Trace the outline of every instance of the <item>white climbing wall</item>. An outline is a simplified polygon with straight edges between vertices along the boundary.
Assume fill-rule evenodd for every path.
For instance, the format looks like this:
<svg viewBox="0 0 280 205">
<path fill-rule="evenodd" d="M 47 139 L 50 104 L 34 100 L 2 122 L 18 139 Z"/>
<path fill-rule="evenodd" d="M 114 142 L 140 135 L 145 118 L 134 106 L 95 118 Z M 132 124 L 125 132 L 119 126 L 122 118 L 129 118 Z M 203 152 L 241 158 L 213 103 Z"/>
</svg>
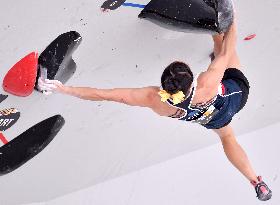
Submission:
<svg viewBox="0 0 280 205">
<path fill-rule="evenodd" d="M 15 107 L 21 111 L 21 118 L 13 127 L 4 133 L 9 141 L 39 121 L 58 113 L 65 118 L 66 124 L 50 145 L 41 153 L 22 167 L 7 175 L 0 177 L 0 205 L 14 205 L 41 202 L 45 205 L 62 204 L 103 204 L 171 204 L 172 200 L 174 205 L 187 204 L 204 204 L 209 201 L 213 204 L 237 203 L 252 204 L 259 204 L 252 189 L 240 175 L 228 164 L 219 145 L 215 145 L 219 140 L 213 133 L 196 125 L 159 117 L 147 109 L 130 107 L 124 105 L 105 102 L 90 102 L 56 94 L 46 97 L 35 91 L 31 96 L 24 98 L 9 95 L 8 99 L 0 104 L 0 109 Z M 99 8 L 103 1 L 45 0 L 6 1 L 1 0 L 0 15 L 0 83 L 7 72 L 18 60 L 33 51 L 42 52 L 49 43 L 62 33 L 72 30 L 79 32 L 83 38 L 83 42 L 75 52 L 73 56 L 77 64 L 77 71 L 67 85 L 87 86 L 107 88 L 118 87 L 137 87 L 151 85 L 159 85 L 161 74 L 165 66 L 174 60 L 184 60 L 190 65 L 195 73 L 205 70 L 210 62 L 208 56 L 212 48 L 211 38 L 207 35 L 179 33 L 161 28 L 151 23 L 137 18 L 140 8 L 122 7 L 115 11 L 103 14 Z M 273 0 L 261 1 L 248 0 L 235 2 L 239 29 L 238 48 L 244 71 L 251 83 L 250 97 L 247 106 L 233 119 L 233 126 L 249 154 L 256 168 L 272 186 L 274 193 L 274 200 L 266 204 L 277 204 L 279 185 L 279 144 L 278 132 L 280 117 L 279 62 L 280 34 L 279 15 L 280 1 Z M 255 39 L 243 42 L 244 37 L 253 33 L 257 35 Z M 147 4 L 147 0 L 137 0 L 133 3 Z M 71 195 L 63 196 L 83 189 L 87 190 Z M 187 184 L 191 179 L 191 189 Z"/>
</svg>

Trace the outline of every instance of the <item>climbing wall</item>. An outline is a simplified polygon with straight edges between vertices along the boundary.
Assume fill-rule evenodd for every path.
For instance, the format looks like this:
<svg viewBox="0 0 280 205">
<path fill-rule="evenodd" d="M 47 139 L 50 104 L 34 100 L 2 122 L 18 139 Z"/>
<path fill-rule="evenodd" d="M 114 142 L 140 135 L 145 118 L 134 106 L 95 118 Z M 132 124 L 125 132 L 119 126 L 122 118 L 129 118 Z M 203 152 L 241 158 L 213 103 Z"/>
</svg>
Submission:
<svg viewBox="0 0 280 205">
<path fill-rule="evenodd" d="M 47 95 L 29 88 L 37 83 L 35 78 L 41 71 L 35 69 L 23 84 L 14 93 L 9 85 L 13 84 L 10 77 L 6 82 L 8 86 L 0 88 L 0 93 L 9 96 L 0 103 L 0 110 L 14 108 L 21 113 L 15 124 L 0 133 L 0 149 L 39 123 L 54 116 L 61 116 L 65 122 L 60 125 L 61 129 L 46 147 L 16 169 L 0 177 L 0 204 L 9 205 L 45 201 L 110 180 L 191 152 L 205 148 L 218 142 L 215 134 L 194 124 L 179 122 L 175 120 L 159 117 L 147 109 L 106 102 L 92 102 L 58 94 Z M 137 87 L 160 84 L 160 76 L 166 65 L 175 60 L 186 61 L 196 73 L 204 71 L 210 63 L 209 55 L 213 46 L 209 34 L 197 34 L 173 31 L 156 25 L 151 22 L 138 18 L 140 11 L 148 2 L 138 0 L 126 2 L 113 10 L 101 11 L 104 1 L 75 0 L 47 1 L 26 0 L 21 2 L 6 1 L 1 4 L 0 13 L 0 37 L 1 41 L 0 54 L 0 82 L 3 82 L 10 69 L 18 62 L 30 53 L 38 53 L 38 59 L 53 41 L 63 34 L 72 31 L 76 32 L 83 38 L 81 42 L 71 44 L 73 52 L 64 51 L 71 56 L 70 60 L 61 60 L 58 68 L 71 67 L 65 80 L 66 85 L 108 88 L 117 87 Z M 249 0 L 236 2 L 235 7 L 238 18 L 238 52 L 241 58 L 242 68 L 251 83 L 250 97 L 247 106 L 233 119 L 233 126 L 237 135 L 246 134 L 276 123 L 280 121 L 278 81 L 280 63 L 277 55 L 280 45 L 279 36 L 280 32 L 278 24 L 280 4 L 276 1 L 257 2 Z M 58 69 L 54 78 L 61 76 L 62 71 Z M 249 143 L 255 144 L 253 137 Z M 25 94 L 21 96 L 15 94 Z"/>
</svg>

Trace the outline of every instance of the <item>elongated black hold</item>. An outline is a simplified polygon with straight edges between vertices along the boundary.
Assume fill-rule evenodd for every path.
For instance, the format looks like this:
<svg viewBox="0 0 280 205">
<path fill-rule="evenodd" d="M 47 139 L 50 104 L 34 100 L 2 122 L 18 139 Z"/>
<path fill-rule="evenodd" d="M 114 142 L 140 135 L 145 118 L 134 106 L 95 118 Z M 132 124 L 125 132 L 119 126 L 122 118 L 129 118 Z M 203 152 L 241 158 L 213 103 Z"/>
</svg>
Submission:
<svg viewBox="0 0 280 205">
<path fill-rule="evenodd" d="M 102 9 L 107 10 L 115 10 L 120 7 L 123 3 L 125 3 L 126 0 L 106 0 L 101 7 Z"/>
<path fill-rule="evenodd" d="M 9 95 L 6 95 L 0 94 L 0 103 L 4 101 L 8 96 Z"/>
<path fill-rule="evenodd" d="M 59 81 L 61 81 L 63 83 L 67 82 L 73 75 L 75 73 L 77 65 L 76 67 L 76 65 L 75 61 L 71 58 L 70 60 L 65 63 L 65 68 L 67 68 L 67 72 L 66 73 L 64 69 L 59 69 L 56 75 L 55 79 L 59 79 Z"/>
<path fill-rule="evenodd" d="M 49 118 L 35 125 L 24 132 L 0 148 L 0 175 L 8 174 L 21 166 L 27 162 L 39 153 L 51 142 L 61 129 L 65 123 L 64 118 L 60 115 L 56 115 Z"/>
<path fill-rule="evenodd" d="M 53 80 L 58 80 L 65 84 L 68 80 L 72 77 L 76 70 L 76 64 L 72 58 L 72 55 L 77 48 L 81 44 L 82 38 L 78 32 L 74 31 L 70 31 L 59 36 L 43 51 L 39 57 L 38 62 L 38 68 L 36 84 L 35 88 L 38 90 L 37 80 L 41 75 L 41 70 L 46 70 L 47 78 Z"/>
<path fill-rule="evenodd" d="M 20 113 L 17 109 L 13 108 L 8 108 L 10 109 L 6 109 L 0 110 L 0 130 L 1 132 L 5 131 L 10 128 L 17 122 L 20 117 Z"/>
<path fill-rule="evenodd" d="M 141 18 L 145 18 L 156 24 L 160 26 L 168 29 L 189 32 L 199 32 L 212 34 L 225 32 L 233 22 L 233 5 L 231 0 L 151 0 L 147 5 L 141 12 L 138 17 Z"/>
</svg>

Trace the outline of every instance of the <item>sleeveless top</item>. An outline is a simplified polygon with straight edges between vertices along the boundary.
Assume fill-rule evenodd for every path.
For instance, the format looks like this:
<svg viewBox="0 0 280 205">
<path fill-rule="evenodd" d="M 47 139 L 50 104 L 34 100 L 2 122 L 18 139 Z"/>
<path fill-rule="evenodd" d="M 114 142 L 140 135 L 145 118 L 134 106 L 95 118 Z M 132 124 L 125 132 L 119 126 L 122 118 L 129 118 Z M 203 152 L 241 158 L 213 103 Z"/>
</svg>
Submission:
<svg viewBox="0 0 280 205">
<path fill-rule="evenodd" d="M 198 74 L 195 78 L 192 86 L 190 95 L 182 102 L 178 104 L 174 105 L 171 99 L 167 100 L 168 104 L 179 109 L 183 115 L 179 117 L 174 117 L 180 120 L 193 122 L 198 123 L 209 129 L 216 129 L 220 128 L 229 122 L 230 122 L 233 115 L 237 112 L 240 105 L 241 104 L 242 92 L 240 88 L 236 82 L 230 79 L 222 81 L 218 87 L 217 91 L 217 95 L 210 100 L 206 102 L 197 104 L 192 106 L 192 101 L 196 91 L 197 84 L 197 80 Z"/>
</svg>

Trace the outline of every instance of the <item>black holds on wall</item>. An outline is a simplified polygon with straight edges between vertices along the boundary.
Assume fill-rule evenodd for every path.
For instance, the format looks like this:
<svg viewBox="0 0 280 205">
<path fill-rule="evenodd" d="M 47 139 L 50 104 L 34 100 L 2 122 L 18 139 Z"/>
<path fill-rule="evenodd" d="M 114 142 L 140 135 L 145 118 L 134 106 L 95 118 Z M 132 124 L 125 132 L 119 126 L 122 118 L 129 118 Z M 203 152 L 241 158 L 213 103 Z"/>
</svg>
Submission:
<svg viewBox="0 0 280 205">
<path fill-rule="evenodd" d="M 41 70 L 46 69 L 47 71 L 47 78 L 53 80 L 53 79 L 61 81 L 63 83 L 67 82 L 74 74 L 76 70 L 76 64 L 72 58 L 72 54 L 77 48 L 81 44 L 82 38 L 78 32 L 74 31 L 70 31 L 59 36 L 43 51 L 39 57 L 38 62 L 38 71 L 36 83 L 36 88 L 38 91 L 37 84 L 37 80 L 41 74 Z"/>
<path fill-rule="evenodd" d="M 214 33 L 221 33 L 226 31 L 233 22 L 233 5 L 231 0 L 167 0 L 152 0 L 141 12 L 138 17 L 141 18 L 145 18 L 161 26 L 169 29 L 190 32 L 200 32 L 213 34 Z"/>
<path fill-rule="evenodd" d="M 43 150 L 54 138 L 58 133 L 63 126 L 65 122 L 64 118 L 60 115 L 56 115 L 49 118 L 37 124 L 30 128 L 14 139 L 0 148 L 0 175 L 8 174 L 18 168 L 25 163 L 31 159 Z"/>
<path fill-rule="evenodd" d="M 126 0 L 106 0 L 101 7 L 102 9 L 107 10 L 114 10 L 120 7 Z"/>
<path fill-rule="evenodd" d="M 0 103 L 4 101 L 8 96 L 9 95 L 6 95 L 0 94 Z"/>
<path fill-rule="evenodd" d="M 20 117 L 20 112 L 14 108 L 9 108 L 11 109 L 6 109 L 0 110 L 0 132 L 4 131 L 8 129 L 14 125 L 18 120 Z"/>
</svg>

